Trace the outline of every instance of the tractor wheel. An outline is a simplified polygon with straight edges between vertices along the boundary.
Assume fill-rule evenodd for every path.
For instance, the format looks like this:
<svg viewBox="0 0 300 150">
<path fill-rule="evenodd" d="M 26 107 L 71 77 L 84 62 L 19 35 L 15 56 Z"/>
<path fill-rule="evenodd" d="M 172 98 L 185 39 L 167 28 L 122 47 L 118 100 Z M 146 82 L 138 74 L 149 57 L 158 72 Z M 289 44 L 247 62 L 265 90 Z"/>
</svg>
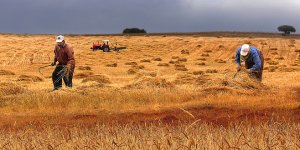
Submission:
<svg viewBox="0 0 300 150">
<path fill-rule="evenodd" d="M 103 52 L 109 52 L 109 50 L 110 52 L 109 47 L 103 47 Z"/>
</svg>

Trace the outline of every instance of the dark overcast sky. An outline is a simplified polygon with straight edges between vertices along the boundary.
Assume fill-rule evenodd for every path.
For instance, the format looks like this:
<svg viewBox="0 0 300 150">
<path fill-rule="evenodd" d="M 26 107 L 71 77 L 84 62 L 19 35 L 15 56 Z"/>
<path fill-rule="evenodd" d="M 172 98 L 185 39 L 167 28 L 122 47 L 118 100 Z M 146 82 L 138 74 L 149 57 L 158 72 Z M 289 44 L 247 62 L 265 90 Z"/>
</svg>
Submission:
<svg viewBox="0 0 300 150">
<path fill-rule="evenodd" d="M 148 32 L 192 32 L 215 31 L 249 31 L 276 32 L 278 25 L 286 24 L 293 25 L 296 29 L 300 30 L 300 0 L 0 0 L 0 32 L 21 33 L 51 33 L 55 34 L 70 33 L 76 34 L 77 33 L 121 33 L 124 28 L 131 27 L 145 28 Z"/>
</svg>

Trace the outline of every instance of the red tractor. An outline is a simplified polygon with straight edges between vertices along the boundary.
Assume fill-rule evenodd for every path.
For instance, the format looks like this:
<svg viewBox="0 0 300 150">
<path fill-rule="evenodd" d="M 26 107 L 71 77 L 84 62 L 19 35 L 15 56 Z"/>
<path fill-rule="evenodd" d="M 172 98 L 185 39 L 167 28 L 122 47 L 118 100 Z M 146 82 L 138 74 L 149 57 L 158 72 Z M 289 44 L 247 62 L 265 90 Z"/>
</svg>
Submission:
<svg viewBox="0 0 300 150">
<path fill-rule="evenodd" d="M 109 40 L 103 40 L 101 45 L 98 40 L 98 43 L 93 43 L 92 47 L 90 48 L 94 51 L 99 50 L 102 50 L 104 52 L 110 52 L 111 50 L 111 49 L 110 45 Z M 117 42 L 114 42 L 116 43 L 111 45 L 115 45 L 113 49 L 112 47 L 112 50 L 119 51 L 127 48 L 125 47 L 116 47 L 118 46 Z"/>
<path fill-rule="evenodd" d="M 93 43 L 93 46 L 90 48 L 94 51 L 99 50 L 103 50 L 103 52 L 109 52 L 110 50 L 109 44 L 109 40 L 103 40 L 101 45 L 98 40 L 98 43 Z"/>
</svg>

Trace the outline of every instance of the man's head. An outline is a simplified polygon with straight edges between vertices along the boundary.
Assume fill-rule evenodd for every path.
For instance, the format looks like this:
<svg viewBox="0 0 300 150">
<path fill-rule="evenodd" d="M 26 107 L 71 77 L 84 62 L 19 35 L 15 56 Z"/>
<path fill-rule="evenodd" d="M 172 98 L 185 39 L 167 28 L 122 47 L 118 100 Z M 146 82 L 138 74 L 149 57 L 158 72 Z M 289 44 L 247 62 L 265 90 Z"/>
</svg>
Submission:
<svg viewBox="0 0 300 150">
<path fill-rule="evenodd" d="M 245 45 L 242 45 L 240 54 L 241 54 L 242 57 L 247 58 L 245 57 L 249 56 L 250 50 L 250 46 L 247 44 L 243 44 Z"/>
<path fill-rule="evenodd" d="M 60 35 L 56 37 L 56 42 L 58 46 L 64 46 L 65 43 L 64 36 Z"/>
</svg>

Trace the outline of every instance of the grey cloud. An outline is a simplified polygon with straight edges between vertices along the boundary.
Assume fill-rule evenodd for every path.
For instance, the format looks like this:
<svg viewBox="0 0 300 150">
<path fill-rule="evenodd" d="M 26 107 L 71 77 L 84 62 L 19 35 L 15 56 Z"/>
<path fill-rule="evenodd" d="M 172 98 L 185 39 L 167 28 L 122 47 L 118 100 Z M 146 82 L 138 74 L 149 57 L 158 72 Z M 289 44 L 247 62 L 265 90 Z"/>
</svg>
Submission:
<svg viewBox="0 0 300 150">
<path fill-rule="evenodd" d="M 149 32 L 189 32 L 212 31 L 257 31 L 276 32 L 277 25 L 286 24 L 294 25 L 296 28 L 300 28 L 300 22 L 296 19 L 300 11 L 300 3 L 295 0 L 278 1 L 272 0 L 254 0 L 250 1 L 238 0 L 147 0 L 53 0 L 0 0 L 0 17 L 1 21 L 0 28 L 0 32 L 33 33 L 120 33 L 125 27 L 137 27 L 144 28 Z"/>
</svg>

